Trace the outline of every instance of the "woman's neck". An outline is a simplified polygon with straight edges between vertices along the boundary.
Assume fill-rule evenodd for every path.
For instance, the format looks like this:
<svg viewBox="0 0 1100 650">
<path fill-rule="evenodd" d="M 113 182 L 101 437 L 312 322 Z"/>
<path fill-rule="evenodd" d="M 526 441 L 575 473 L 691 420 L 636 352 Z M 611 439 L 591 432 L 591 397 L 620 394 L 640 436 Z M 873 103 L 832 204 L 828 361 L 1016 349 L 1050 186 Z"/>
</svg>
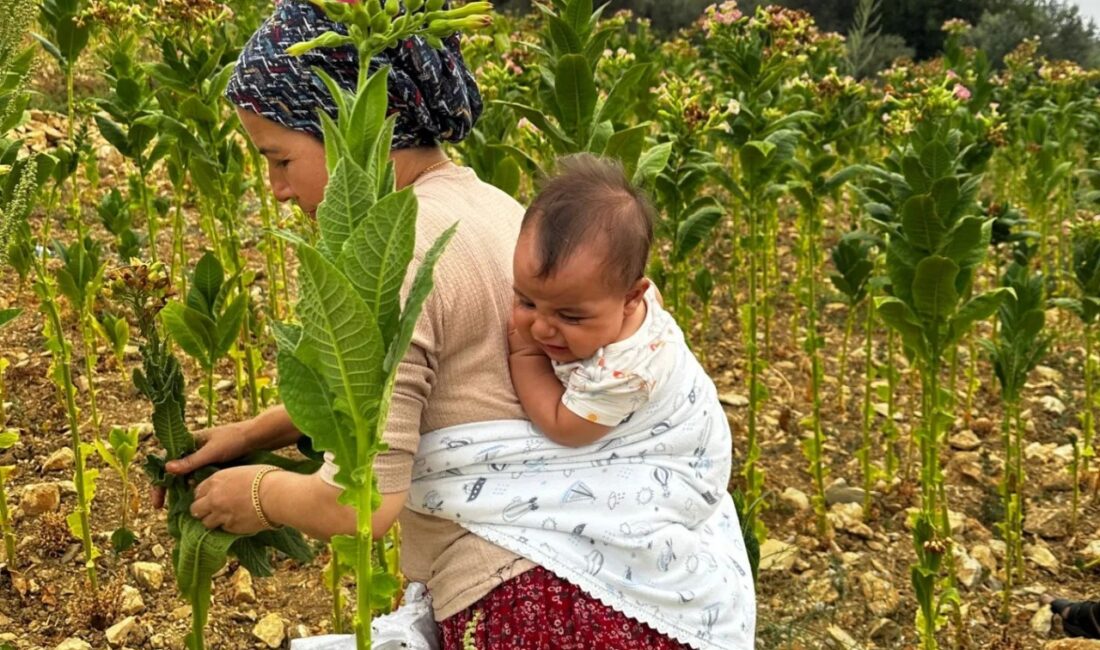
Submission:
<svg viewBox="0 0 1100 650">
<path fill-rule="evenodd" d="M 391 152 L 391 158 L 394 162 L 396 187 L 398 191 L 410 185 L 432 165 L 436 165 L 448 159 L 445 153 L 437 146 L 422 147 L 398 149 Z"/>
</svg>

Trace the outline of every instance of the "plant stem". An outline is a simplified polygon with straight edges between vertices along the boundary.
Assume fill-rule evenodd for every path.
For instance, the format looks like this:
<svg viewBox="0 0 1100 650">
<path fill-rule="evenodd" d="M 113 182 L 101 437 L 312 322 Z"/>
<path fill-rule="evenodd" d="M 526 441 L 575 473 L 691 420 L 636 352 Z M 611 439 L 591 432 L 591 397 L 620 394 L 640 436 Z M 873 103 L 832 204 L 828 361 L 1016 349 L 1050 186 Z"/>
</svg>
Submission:
<svg viewBox="0 0 1100 650">
<path fill-rule="evenodd" d="M 744 306 L 747 312 L 745 342 L 749 359 L 749 407 L 747 427 L 747 450 L 743 473 L 746 479 L 746 503 L 755 503 L 760 495 L 762 479 L 756 466 L 760 453 L 757 437 L 757 420 L 759 385 L 759 372 L 757 335 L 758 331 L 757 312 L 757 275 L 760 254 L 757 249 L 758 222 L 759 218 L 753 196 L 748 210 L 750 251 L 749 258 L 749 292 L 748 301 Z M 755 530 L 755 513 L 747 515 L 751 522 L 746 523 L 746 529 Z"/>
<path fill-rule="evenodd" d="M 837 378 L 838 384 L 837 388 L 838 398 L 838 406 L 840 415 L 843 420 L 847 422 L 846 393 L 847 363 L 849 354 L 850 339 L 853 328 L 856 305 L 851 304 L 846 315 L 845 327 L 839 361 L 839 370 Z"/>
<path fill-rule="evenodd" d="M 16 567 L 16 551 L 14 533 L 10 521 L 10 517 L 7 505 L 7 495 L 2 482 L 0 482 L 0 527 L 3 533 L 5 548 L 7 565 L 10 570 Z"/>
<path fill-rule="evenodd" d="M 341 589 L 341 584 L 342 572 L 337 550 L 334 546 L 330 544 L 331 556 L 332 583 L 331 587 L 333 612 L 332 610 L 334 633 L 339 634 L 344 633 L 343 606 L 343 595 Z"/>
<path fill-rule="evenodd" d="M 871 425 L 873 409 L 871 396 L 872 388 L 872 379 L 874 375 L 874 364 L 871 332 L 874 313 L 872 301 L 868 295 L 867 300 L 865 327 L 865 365 L 864 388 L 862 411 L 862 441 L 861 460 L 864 482 L 864 489 L 863 510 L 865 520 L 869 517 L 871 506 L 871 490 L 873 486 L 874 473 L 871 457 L 872 450 L 871 433 Z M 840 382 L 843 386 L 843 377 Z"/>
<path fill-rule="evenodd" d="M 213 382 L 213 364 L 206 371 L 205 376 L 207 411 L 207 428 L 214 426 L 214 405 Z"/>
<path fill-rule="evenodd" d="M 145 213 L 149 240 L 148 245 L 151 259 L 154 263 L 158 261 L 157 238 L 159 230 L 159 217 L 150 202 L 148 188 L 145 180 L 148 176 L 149 171 L 146 168 L 143 160 L 139 162 L 139 172 L 141 176 L 138 183 L 142 208 Z"/>
<path fill-rule="evenodd" d="M 95 370 L 94 365 L 95 351 L 94 336 L 87 324 L 92 316 L 86 312 L 81 320 L 80 328 L 82 336 L 82 342 L 84 350 L 84 361 L 86 377 L 88 384 L 88 394 L 92 425 L 93 440 L 98 440 L 100 431 L 100 423 L 95 386 Z"/>
</svg>

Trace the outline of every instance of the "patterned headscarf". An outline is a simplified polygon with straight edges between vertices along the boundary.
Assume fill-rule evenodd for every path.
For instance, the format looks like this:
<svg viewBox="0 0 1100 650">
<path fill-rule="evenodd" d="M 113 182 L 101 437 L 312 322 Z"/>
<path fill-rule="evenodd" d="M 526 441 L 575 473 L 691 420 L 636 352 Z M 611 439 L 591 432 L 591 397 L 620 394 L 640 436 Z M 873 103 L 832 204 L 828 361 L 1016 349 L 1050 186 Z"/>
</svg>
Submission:
<svg viewBox="0 0 1100 650">
<path fill-rule="evenodd" d="M 354 89 L 358 79 L 358 53 L 353 46 L 316 49 L 296 58 L 285 53 L 290 45 L 312 39 L 328 31 L 348 33 L 345 27 L 328 19 L 319 9 L 309 3 L 285 0 L 278 3 L 275 11 L 250 38 L 241 53 L 224 95 L 235 105 L 256 113 L 291 129 L 322 137 L 319 108 L 335 119 L 337 108 L 328 89 L 312 69 L 321 68 L 343 88 Z M 458 33 L 443 39 L 444 49 L 436 50 L 419 38 L 408 39 L 371 60 L 371 71 L 386 63 L 391 66 L 388 78 L 388 111 L 397 114 L 393 149 L 432 145 L 442 141 L 457 142 L 466 137 L 482 111 L 482 100 L 476 84 L 461 55 Z"/>
</svg>

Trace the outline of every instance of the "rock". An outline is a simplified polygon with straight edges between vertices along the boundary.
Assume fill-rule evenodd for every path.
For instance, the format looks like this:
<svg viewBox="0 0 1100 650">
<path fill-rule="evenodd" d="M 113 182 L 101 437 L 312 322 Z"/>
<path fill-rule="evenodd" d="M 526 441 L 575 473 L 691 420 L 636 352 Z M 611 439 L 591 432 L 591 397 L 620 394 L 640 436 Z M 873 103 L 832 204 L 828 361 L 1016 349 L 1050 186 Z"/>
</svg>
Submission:
<svg viewBox="0 0 1100 650">
<path fill-rule="evenodd" d="M 54 650 L 92 650 L 92 646 L 88 643 L 80 639 L 71 637 L 56 646 Z"/>
<path fill-rule="evenodd" d="M 827 516 L 835 529 L 843 531 L 850 531 L 858 527 L 862 522 L 862 518 L 863 514 L 862 507 L 859 503 L 837 503 L 832 506 Z"/>
<path fill-rule="evenodd" d="M 312 635 L 310 628 L 304 624 L 298 624 L 291 629 L 289 636 L 293 639 L 306 638 Z"/>
<path fill-rule="evenodd" d="M 1082 560 L 1087 563 L 1100 561 L 1100 539 L 1092 541 L 1083 549 L 1079 553 Z"/>
<path fill-rule="evenodd" d="M 841 628 L 835 625 L 830 625 L 827 631 L 831 641 L 831 646 L 840 650 L 857 650 L 862 647 L 856 641 L 853 637 Z"/>
<path fill-rule="evenodd" d="M 810 509 L 810 501 L 807 495 L 803 492 L 792 487 L 787 487 L 780 496 L 780 500 L 789 505 L 795 510 L 800 511 L 804 511 Z"/>
<path fill-rule="evenodd" d="M 43 464 L 41 469 L 45 472 L 64 470 L 74 467 L 74 454 L 71 448 L 67 447 L 62 447 L 49 456 Z"/>
<path fill-rule="evenodd" d="M 167 553 L 165 549 L 160 543 L 152 545 L 154 546 L 151 549 L 152 554 L 156 559 L 160 559 L 164 558 Z"/>
<path fill-rule="evenodd" d="M 980 484 L 989 482 L 982 467 L 982 461 L 980 453 L 972 451 L 959 451 L 952 455 L 947 464 L 946 471 L 952 475 L 956 473 L 973 481 Z"/>
<path fill-rule="evenodd" d="M 787 571 L 792 568 L 798 556 L 799 549 L 792 545 L 769 537 L 760 547 L 759 571 Z"/>
<path fill-rule="evenodd" d="M 1029 510 L 1023 524 L 1024 531 L 1048 539 L 1060 539 L 1067 536 L 1069 529 L 1069 516 L 1064 510 L 1056 509 L 1033 508 Z"/>
<path fill-rule="evenodd" d="M 813 602 L 828 605 L 837 602 L 840 596 L 831 579 L 817 579 L 809 584 L 806 591 L 810 601 Z"/>
<path fill-rule="evenodd" d="M 957 544 L 954 548 L 956 576 L 959 583 L 968 589 L 973 589 L 981 580 L 983 569 L 983 565 L 977 560 L 967 553 L 965 549 Z"/>
<path fill-rule="evenodd" d="M 1063 380 L 1063 376 L 1061 372 L 1047 366 L 1041 365 L 1036 365 L 1035 371 L 1039 377 L 1045 381 L 1052 382 L 1059 385 Z"/>
<path fill-rule="evenodd" d="M 719 395 L 719 399 L 720 403 L 727 406 L 738 407 L 738 408 L 747 406 L 749 402 L 748 398 L 739 394 L 731 392 L 724 392 Z"/>
<path fill-rule="evenodd" d="M 825 498 L 827 506 L 832 506 L 838 504 L 862 504 L 864 499 L 865 491 L 861 488 L 848 486 L 844 479 L 840 479 L 825 489 Z"/>
<path fill-rule="evenodd" d="M 1052 621 L 1052 610 L 1047 606 L 1041 605 L 1032 617 L 1030 621 L 1031 629 L 1040 635 L 1045 636 L 1050 632 Z"/>
<path fill-rule="evenodd" d="M 131 565 L 131 573 L 140 586 L 148 591 L 158 591 L 163 584 L 164 578 L 164 569 L 159 563 L 151 562 L 136 562 Z"/>
<path fill-rule="evenodd" d="M 880 647 L 891 648 L 898 647 L 898 641 L 901 636 L 901 628 L 897 622 L 887 618 L 879 620 L 872 628 L 868 637 Z"/>
<path fill-rule="evenodd" d="M 972 420 L 970 424 L 970 429 L 976 434 L 980 436 L 984 436 L 989 434 L 993 430 L 994 424 L 989 418 L 984 417 L 980 417 Z"/>
<path fill-rule="evenodd" d="M 998 566 L 996 556 L 991 548 L 983 544 L 974 546 L 970 551 L 970 555 L 991 575 L 996 574 Z"/>
<path fill-rule="evenodd" d="M 252 632 L 253 637 L 265 644 L 269 648 L 279 648 L 285 639 L 286 633 L 285 624 L 281 617 L 275 613 L 270 613 L 265 616 L 253 627 Z"/>
<path fill-rule="evenodd" d="M 1029 460 L 1038 460 L 1042 462 L 1047 463 L 1053 460 L 1055 451 L 1058 445 L 1055 443 L 1049 443 L 1045 444 L 1037 442 L 1032 442 L 1025 447 L 1024 452 L 1025 458 Z"/>
<path fill-rule="evenodd" d="M 1082 639 L 1060 639 L 1048 642 L 1043 646 L 1043 650 L 1100 650 L 1100 640 Z"/>
<path fill-rule="evenodd" d="M 224 379 L 217 382 L 214 386 L 215 392 L 223 392 L 227 391 L 234 386 L 234 382 L 228 379 Z"/>
<path fill-rule="evenodd" d="M 137 589 L 129 585 L 123 585 L 119 599 L 119 611 L 123 614 L 128 616 L 142 613 L 145 609 L 145 604 L 141 594 Z"/>
<path fill-rule="evenodd" d="M 26 486 L 22 493 L 20 507 L 25 515 L 32 516 L 55 510 L 60 506 L 60 487 L 55 483 L 39 483 Z"/>
<path fill-rule="evenodd" d="M 233 575 L 231 586 L 231 600 L 236 604 L 255 603 L 257 599 L 253 587 L 251 573 L 241 565 Z"/>
<path fill-rule="evenodd" d="M 1053 456 L 1063 464 L 1068 465 L 1073 462 L 1074 453 L 1073 444 L 1064 444 L 1055 448 Z"/>
<path fill-rule="evenodd" d="M 1062 401 L 1055 396 L 1041 396 L 1038 401 L 1043 410 L 1054 415 L 1062 415 L 1065 411 L 1066 407 Z"/>
<path fill-rule="evenodd" d="M 191 614 L 191 607 L 188 605 L 183 605 L 174 609 L 170 612 L 170 616 L 173 620 L 180 621 L 190 618 Z"/>
<path fill-rule="evenodd" d="M 949 437 L 949 443 L 952 448 L 962 451 L 971 451 L 975 450 L 981 446 L 982 442 L 971 430 L 964 430 Z"/>
<path fill-rule="evenodd" d="M 1060 564 L 1052 552 L 1045 546 L 1037 545 L 1028 545 L 1025 549 L 1025 557 L 1030 560 L 1036 565 L 1052 573 L 1057 573 L 1060 567 Z"/>
<path fill-rule="evenodd" d="M 899 603 L 899 595 L 897 589 L 887 580 L 878 576 L 869 571 L 862 574 L 859 579 L 860 587 L 869 611 L 877 617 L 888 617 L 896 611 Z"/>
<path fill-rule="evenodd" d="M 143 632 L 137 622 L 137 619 L 133 616 L 128 616 L 110 627 L 105 632 L 105 636 L 109 645 L 116 647 L 127 645 L 136 645 L 137 641 L 143 636 Z"/>
</svg>

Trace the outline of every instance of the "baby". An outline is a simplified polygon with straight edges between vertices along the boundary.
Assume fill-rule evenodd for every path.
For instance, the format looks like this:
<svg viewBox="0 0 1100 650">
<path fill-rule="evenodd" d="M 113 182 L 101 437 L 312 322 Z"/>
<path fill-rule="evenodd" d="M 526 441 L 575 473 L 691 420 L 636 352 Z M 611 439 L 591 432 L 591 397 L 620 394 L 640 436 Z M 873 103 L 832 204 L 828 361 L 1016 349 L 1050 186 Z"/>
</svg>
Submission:
<svg viewBox="0 0 1100 650">
<path fill-rule="evenodd" d="M 680 354 L 690 354 L 676 323 L 662 307 L 657 289 L 643 276 L 652 239 L 655 210 L 646 197 L 628 181 L 618 164 L 588 155 L 577 155 L 559 161 L 559 173 L 545 184 L 525 214 L 513 258 L 515 299 L 509 336 L 511 376 L 523 408 L 537 428 L 558 444 L 575 447 L 594 443 L 628 418 L 665 384 Z"/>
</svg>

